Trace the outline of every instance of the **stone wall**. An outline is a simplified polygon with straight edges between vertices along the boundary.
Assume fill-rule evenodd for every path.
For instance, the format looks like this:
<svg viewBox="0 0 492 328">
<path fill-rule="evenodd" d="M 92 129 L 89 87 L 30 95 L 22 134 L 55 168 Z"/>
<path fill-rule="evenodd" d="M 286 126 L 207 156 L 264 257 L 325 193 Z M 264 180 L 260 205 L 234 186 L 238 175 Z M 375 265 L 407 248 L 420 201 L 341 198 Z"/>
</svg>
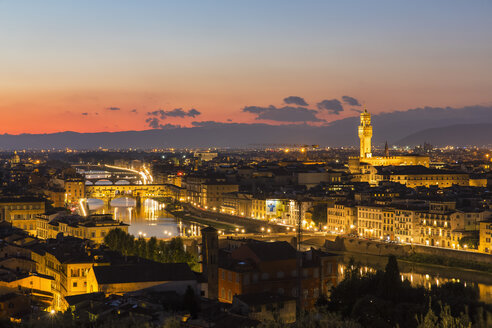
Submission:
<svg viewBox="0 0 492 328">
<path fill-rule="evenodd" d="M 444 248 L 430 247 L 419 245 L 408 245 L 385 243 L 375 241 L 358 239 L 354 238 L 337 237 L 334 241 L 329 240 L 325 240 L 325 249 L 333 251 L 342 251 L 366 254 L 382 256 L 396 255 L 397 256 L 405 256 L 414 253 L 419 254 L 440 256 L 467 261 L 492 264 L 492 255 L 474 252 L 449 249 Z"/>
<path fill-rule="evenodd" d="M 492 256 L 488 254 L 481 253 L 475 252 L 450 249 L 443 248 L 429 247 L 418 245 L 414 245 L 413 248 L 414 252 L 418 254 L 432 255 L 448 257 L 460 260 L 475 262 L 483 263 L 492 264 Z"/>
</svg>

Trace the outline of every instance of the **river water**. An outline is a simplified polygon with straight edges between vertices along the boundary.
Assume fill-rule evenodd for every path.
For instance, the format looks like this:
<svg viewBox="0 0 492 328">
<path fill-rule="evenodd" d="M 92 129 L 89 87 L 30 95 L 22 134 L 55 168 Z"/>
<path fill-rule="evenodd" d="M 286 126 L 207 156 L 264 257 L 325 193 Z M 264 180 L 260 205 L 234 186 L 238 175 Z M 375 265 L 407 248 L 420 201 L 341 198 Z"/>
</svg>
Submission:
<svg viewBox="0 0 492 328">
<path fill-rule="evenodd" d="M 88 199 L 88 205 L 91 213 L 104 214 L 113 214 L 114 219 L 129 224 L 129 233 L 136 236 L 163 238 L 170 238 L 180 236 L 196 236 L 200 235 L 201 224 L 176 219 L 165 210 L 165 205 L 152 199 L 147 199 L 143 200 L 141 206 L 137 207 L 135 199 L 123 197 L 112 200 L 109 206 L 105 206 L 103 201 L 96 199 Z"/>
<path fill-rule="evenodd" d="M 413 286 L 423 286 L 428 289 L 433 285 L 439 285 L 448 282 L 458 282 L 475 289 L 478 293 L 481 301 L 492 304 L 492 273 L 456 268 L 421 264 L 398 260 L 398 264 L 402 280 L 408 279 Z M 338 268 L 339 272 L 339 280 L 343 279 L 346 270 L 351 258 L 354 258 L 355 263 L 359 264 L 361 273 L 373 272 L 376 270 L 384 270 L 387 262 L 387 257 L 353 253 L 341 253 L 340 260 Z"/>
</svg>

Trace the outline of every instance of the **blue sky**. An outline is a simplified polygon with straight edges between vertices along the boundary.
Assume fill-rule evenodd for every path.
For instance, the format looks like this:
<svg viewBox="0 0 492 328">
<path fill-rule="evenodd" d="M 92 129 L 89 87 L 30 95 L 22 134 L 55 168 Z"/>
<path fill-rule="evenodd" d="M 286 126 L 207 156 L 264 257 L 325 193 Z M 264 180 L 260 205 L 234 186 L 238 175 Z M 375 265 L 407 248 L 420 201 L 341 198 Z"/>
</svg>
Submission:
<svg viewBox="0 0 492 328">
<path fill-rule="evenodd" d="M 255 117 L 240 110 L 247 106 L 282 106 L 282 99 L 289 96 L 303 96 L 309 104 L 348 95 L 366 103 L 373 113 L 425 106 L 459 106 L 491 103 L 492 75 L 492 1 L 252 1 L 0 1 L 0 111 L 7 112 L 2 129 L 13 133 L 63 130 L 68 121 L 78 131 L 146 129 L 145 113 L 156 109 L 197 108 L 202 113 L 200 119 L 221 121 L 228 119 L 244 122 L 255 121 Z M 339 114 L 319 113 L 327 121 L 355 114 L 347 109 Z M 20 117 L 27 122 L 23 127 L 14 127 L 12 123 Z M 191 119 L 176 118 L 172 123 L 188 125 Z M 122 108 L 118 113 L 104 112 L 109 107 Z M 47 120 L 42 128 L 38 124 L 42 118 Z M 138 109 L 137 120 L 131 109 Z M 81 122 L 80 113 L 87 113 Z"/>
</svg>

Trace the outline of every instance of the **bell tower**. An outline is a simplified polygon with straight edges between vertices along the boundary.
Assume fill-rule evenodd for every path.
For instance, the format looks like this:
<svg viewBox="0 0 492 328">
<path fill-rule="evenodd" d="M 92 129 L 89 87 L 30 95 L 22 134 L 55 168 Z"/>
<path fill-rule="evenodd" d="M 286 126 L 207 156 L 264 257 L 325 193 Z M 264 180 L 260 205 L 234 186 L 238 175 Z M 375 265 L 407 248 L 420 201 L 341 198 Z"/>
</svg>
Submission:
<svg viewBox="0 0 492 328">
<path fill-rule="evenodd" d="M 371 145 L 371 140 L 373 132 L 371 121 L 371 114 L 367 112 L 367 109 L 364 105 L 364 111 L 360 115 L 360 124 L 358 128 L 358 133 L 360 140 L 360 158 L 369 158 L 372 156 Z"/>
</svg>

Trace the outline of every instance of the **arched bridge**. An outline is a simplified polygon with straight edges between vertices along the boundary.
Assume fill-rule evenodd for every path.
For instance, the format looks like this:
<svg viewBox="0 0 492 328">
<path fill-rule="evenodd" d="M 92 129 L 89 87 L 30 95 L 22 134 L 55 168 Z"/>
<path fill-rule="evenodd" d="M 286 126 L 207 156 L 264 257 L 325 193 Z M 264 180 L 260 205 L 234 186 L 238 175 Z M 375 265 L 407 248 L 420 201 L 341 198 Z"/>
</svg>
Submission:
<svg viewBox="0 0 492 328">
<path fill-rule="evenodd" d="M 171 196 L 171 192 L 167 185 L 163 184 L 148 184 L 144 185 L 140 184 L 120 185 L 115 184 L 111 185 L 86 185 L 86 198 L 95 198 L 100 199 L 106 202 L 109 202 L 113 199 L 121 197 L 129 197 L 134 198 L 138 201 L 145 198 L 154 198 L 169 197 Z"/>
</svg>

